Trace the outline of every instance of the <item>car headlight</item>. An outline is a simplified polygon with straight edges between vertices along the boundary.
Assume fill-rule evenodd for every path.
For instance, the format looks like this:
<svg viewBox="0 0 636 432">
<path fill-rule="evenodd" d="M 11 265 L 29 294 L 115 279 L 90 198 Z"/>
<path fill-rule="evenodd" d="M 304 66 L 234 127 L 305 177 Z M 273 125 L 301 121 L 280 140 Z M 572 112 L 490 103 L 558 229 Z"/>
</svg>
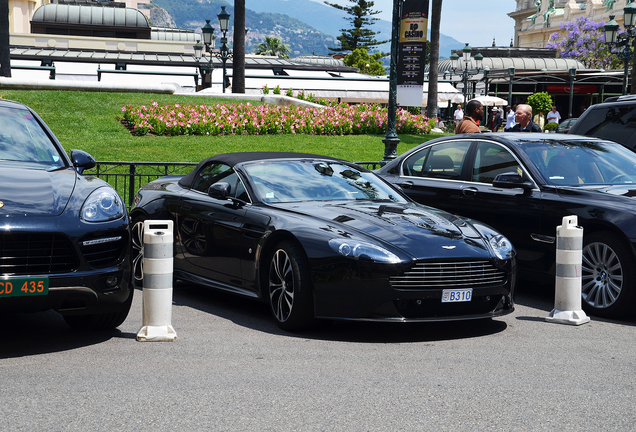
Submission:
<svg viewBox="0 0 636 432">
<path fill-rule="evenodd" d="M 388 263 L 397 263 L 401 262 L 400 258 L 393 253 L 379 246 L 365 242 L 361 242 L 349 239 L 331 239 L 329 242 L 330 247 L 341 255 L 350 258 L 357 260 L 370 260 L 375 262 Z"/>
<path fill-rule="evenodd" d="M 97 189 L 91 193 L 84 203 L 80 212 L 80 218 L 87 222 L 103 222 L 120 218 L 125 214 L 125 207 L 119 195 L 113 190 L 107 187 L 103 187 Z"/>
<path fill-rule="evenodd" d="M 494 253 L 499 259 L 504 260 L 511 259 L 514 255 L 514 248 L 511 242 L 504 236 L 500 234 L 489 235 L 487 239 Z"/>
</svg>

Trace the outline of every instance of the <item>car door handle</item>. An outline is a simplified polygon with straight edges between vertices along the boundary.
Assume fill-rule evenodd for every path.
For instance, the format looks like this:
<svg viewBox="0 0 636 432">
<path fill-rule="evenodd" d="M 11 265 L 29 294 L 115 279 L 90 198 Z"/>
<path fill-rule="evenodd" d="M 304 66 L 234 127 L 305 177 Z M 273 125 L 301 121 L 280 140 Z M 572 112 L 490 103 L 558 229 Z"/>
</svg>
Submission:
<svg viewBox="0 0 636 432">
<path fill-rule="evenodd" d="M 414 183 L 411 181 L 404 181 L 406 182 L 398 183 L 396 184 L 404 189 L 408 189 L 414 186 Z"/>
<path fill-rule="evenodd" d="M 478 193 L 478 189 L 473 187 L 463 188 L 462 191 L 463 195 L 468 196 L 474 196 Z"/>
</svg>

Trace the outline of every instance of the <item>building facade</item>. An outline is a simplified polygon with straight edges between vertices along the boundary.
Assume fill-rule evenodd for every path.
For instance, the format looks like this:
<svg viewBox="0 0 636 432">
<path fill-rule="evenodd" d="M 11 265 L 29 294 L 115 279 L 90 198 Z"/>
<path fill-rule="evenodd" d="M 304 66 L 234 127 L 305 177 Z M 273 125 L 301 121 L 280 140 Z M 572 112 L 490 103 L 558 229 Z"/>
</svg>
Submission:
<svg viewBox="0 0 636 432">
<path fill-rule="evenodd" d="M 549 41 L 550 34 L 560 31 L 561 22 L 572 22 L 581 17 L 586 17 L 593 21 L 609 21 L 611 15 L 615 15 L 615 19 L 622 27 L 623 19 L 623 9 L 629 0 L 517 0 L 516 10 L 508 15 L 515 20 L 515 39 L 514 43 L 515 47 L 536 48 L 544 48 Z"/>
</svg>

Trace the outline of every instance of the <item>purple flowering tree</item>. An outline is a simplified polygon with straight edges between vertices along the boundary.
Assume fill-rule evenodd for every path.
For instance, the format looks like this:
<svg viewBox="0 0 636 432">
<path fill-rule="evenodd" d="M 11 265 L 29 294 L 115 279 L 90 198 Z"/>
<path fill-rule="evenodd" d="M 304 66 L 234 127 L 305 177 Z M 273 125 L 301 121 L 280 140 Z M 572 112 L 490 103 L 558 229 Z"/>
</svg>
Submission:
<svg viewBox="0 0 636 432">
<path fill-rule="evenodd" d="M 622 60 L 620 54 L 609 48 L 605 43 L 604 33 L 603 28 L 605 23 L 601 21 L 596 22 L 591 20 L 586 17 L 582 17 L 573 22 L 562 22 L 560 28 L 562 32 L 555 32 L 551 34 L 546 48 L 556 49 L 559 56 L 563 58 L 570 58 L 578 60 L 588 68 L 618 69 L 622 67 Z M 619 34 L 625 30 L 620 29 Z M 563 37 L 560 35 L 564 33 Z"/>
</svg>

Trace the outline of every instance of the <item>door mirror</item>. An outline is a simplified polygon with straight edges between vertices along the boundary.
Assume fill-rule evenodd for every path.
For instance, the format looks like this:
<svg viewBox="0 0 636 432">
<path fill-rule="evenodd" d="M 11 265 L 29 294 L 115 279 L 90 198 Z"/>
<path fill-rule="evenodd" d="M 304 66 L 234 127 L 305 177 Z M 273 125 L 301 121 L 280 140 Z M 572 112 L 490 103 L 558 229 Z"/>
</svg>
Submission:
<svg viewBox="0 0 636 432">
<path fill-rule="evenodd" d="M 86 152 L 81 150 L 73 149 L 71 152 L 71 158 L 74 168 L 75 166 L 80 174 L 85 170 L 93 168 L 96 164 L 95 160 L 90 154 Z"/>
<path fill-rule="evenodd" d="M 210 186 L 208 190 L 208 195 L 213 198 L 221 200 L 226 200 L 230 196 L 231 186 L 226 182 L 219 182 Z"/>
<path fill-rule="evenodd" d="M 532 182 L 528 181 L 524 181 L 522 176 L 517 173 L 511 172 L 497 175 L 493 182 L 493 186 L 495 187 L 504 189 L 521 188 L 525 190 L 531 189 L 535 186 Z"/>
</svg>

